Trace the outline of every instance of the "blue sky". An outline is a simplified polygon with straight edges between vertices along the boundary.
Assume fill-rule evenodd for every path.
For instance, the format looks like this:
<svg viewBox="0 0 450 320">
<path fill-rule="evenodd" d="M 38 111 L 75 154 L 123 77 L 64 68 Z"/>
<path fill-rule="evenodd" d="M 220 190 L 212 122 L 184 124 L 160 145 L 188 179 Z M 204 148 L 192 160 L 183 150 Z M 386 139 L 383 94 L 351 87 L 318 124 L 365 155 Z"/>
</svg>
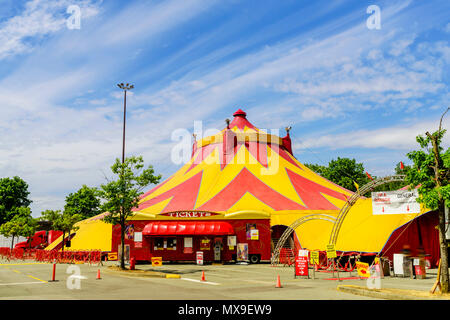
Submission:
<svg viewBox="0 0 450 320">
<path fill-rule="evenodd" d="M 269 130 L 278 128 L 284 136 L 284 127 L 292 125 L 294 155 L 303 163 L 326 164 L 337 156 L 355 158 L 372 174 L 379 176 L 390 174 L 398 161 L 408 162 L 406 152 L 418 148 L 415 136 L 437 128 L 440 115 L 448 108 L 450 9 L 449 1 L 253 1 L 175 0 L 169 1 L 32 0 L 28 1 L 2 0 L 0 15 L 0 177 L 20 175 L 30 185 L 33 215 L 38 217 L 43 209 L 62 209 L 66 196 L 84 185 L 99 186 L 109 174 L 109 167 L 121 153 L 123 94 L 115 84 L 122 82 L 134 83 L 135 89 L 129 94 L 127 121 L 127 154 L 143 155 L 145 160 L 166 178 L 181 166 L 170 161 L 171 151 L 178 142 L 170 138 L 175 129 L 184 128 L 192 132 L 194 121 L 203 121 L 203 128 L 222 129 L 235 110 L 242 108 L 255 126 Z M 381 26 L 379 30 L 367 28 L 366 21 L 370 15 L 366 12 L 368 5 L 377 5 L 381 10 Z M 66 22 L 71 15 L 65 11 L 71 5 L 78 5 L 81 11 L 80 29 L 68 29 Z M 448 127 L 450 119 L 447 115 L 443 126 Z M 448 134 L 444 143 L 448 148 L 450 141 Z"/>
</svg>

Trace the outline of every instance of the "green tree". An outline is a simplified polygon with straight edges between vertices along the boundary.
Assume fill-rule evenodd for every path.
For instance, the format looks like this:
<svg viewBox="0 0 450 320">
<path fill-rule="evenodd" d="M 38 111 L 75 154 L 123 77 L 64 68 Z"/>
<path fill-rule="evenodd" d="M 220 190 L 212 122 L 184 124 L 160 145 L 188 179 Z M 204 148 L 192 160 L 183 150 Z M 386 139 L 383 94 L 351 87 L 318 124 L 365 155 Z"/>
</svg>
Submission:
<svg viewBox="0 0 450 320">
<path fill-rule="evenodd" d="M 418 187 L 419 196 L 417 201 L 421 203 L 429 209 L 438 211 L 439 219 L 438 229 L 439 235 L 441 262 L 441 291 L 445 293 L 449 292 L 448 253 L 445 231 L 445 206 L 450 207 L 450 187 L 449 183 L 450 177 L 450 148 L 444 151 L 441 145 L 442 139 L 446 131 L 442 129 L 442 118 L 449 109 L 442 115 L 438 130 L 432 133 L 426 132 L 424 137 L 420 135 L 415 138 L 423 150 L 411 151 L 407 155 L 413 162 L 411 170 L 407 171 L 407 181 L 411 188 Z"/>
<path fill-rule="evenodd" d="M 7 237 L 12 237 L 11 245 L 11 249 L 13 249 L 14 243 L 14 238 L 20 236 L 29 237 L 33 235 L 36 231 L 37 225 L 37 221 L 31 216 L 31 212 L 29 208 L 21 207 L 16 209 L 16 213 L 12 219 L 5 223 L 0 226 L 0 234 L 1 234 Z"/>
<path fill-rule="evenodd" d="M 70 236 L 72 232 L 77 230 L 80 228 L 74 224 L 84 219 L 81 214 L 73 214 L 73 215 L 68 212 L 63 212 L 62 214 L 60 210 L 46 210 L 41 213 L 41 220 L 50 221 L 52 230 L 61 231 L 63 232 L 62 239 L 62 245 L 61 250 L 64 251 L 64 247 L 66 242 L 65 235 L 68 234 L 70 241 Z"/>
<path fill-rule="evenodd" d="M 11 220 L 17 213 L 18 208 L 23 207 L 28 207 L 32 201 L 28 199 L 29 194 L 28 189 L 28 184 L 18 176 L 11 178 L 0 178 L 0 225 Z"/>
<path fill-rule="evenodd" d="M 370 181 L 364 170 L 364 167 L 362 163 L 357 163 L 355 159 L 343 158 L 338 157 L 337 160 L 331 160 L 327 166 L 323 166 L 315 164 L 304 164 L 309 168 L 319 174 L 323 177 L 347 189 L 352 191 L 356 191 L 355 181 L 360 187 Z"/>
<path fill-rule="evenodd" d="M 127 219 L 132 215 L 132 209 L 137 206 L 143 189 L 150 184 L 155 184 L 159 182 L 161 175 L 155 176 L 153 168 L 150 164 L 147 169 L 144 169 L 144 162 L 141 156 L 137 157 L 133 156 L 125 159 L 123 163 L 117 158 L 111 169 L 113 174 L 117 176 L 117 180 L 109 181 L 107 184 L 101 185 L 100 196 L 106 202 L 101 206 L 102 212 L 110 213 L 103 218 L 104 221 L 115 225 L 119 224 L 121 228 L 121 252 L 124 253 L 125 231 Z M 125 269 L 125 262 L 124 255 L 122 253 L 120 263 L 121 269 Z"/>
<path fill-rule="evenodd" d="M 83 219 L 87 219 L 101 213 L 100 208 L 101 203 L 98 197 L 98 190 L 95 188 L 90 188 L 84 185 L 78 191 L 74 193 L 70 193 L 66 198 L 66 203 L 64 208 L 64 212 L 66 212 L 70 215 L 78 214 L 82 216 Z"/>
</svg>

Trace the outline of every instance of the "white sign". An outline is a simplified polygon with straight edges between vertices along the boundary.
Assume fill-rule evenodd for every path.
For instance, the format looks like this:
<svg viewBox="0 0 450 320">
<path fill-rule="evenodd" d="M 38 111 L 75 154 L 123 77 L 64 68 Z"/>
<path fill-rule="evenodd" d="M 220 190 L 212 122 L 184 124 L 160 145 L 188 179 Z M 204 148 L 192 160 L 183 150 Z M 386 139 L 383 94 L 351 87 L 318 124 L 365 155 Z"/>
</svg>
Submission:
<svg viewBox="0 0 450 320">
<path fill-rule="evenodd" d="M 201 251 L 197 251 L 196 254 L 196 261 L 197 265 L 203 265 L 203 252 Z"/>
<path fill-rule="evenodd" d="M 228 236 L 227 238 L 227 242 L 228 246 L 236 246 L 236 236 Z"/>
<path fill-rule="evenodd" d="M 393 270 L 395 275 L 404 275 L 403 263 L 404 261 L 404 255 L 402 254 L 393 254 Z"/>
<path fill-rule="evenodd" d="M 142 232 L 134 232 L 134 241 L 137 242 L 142 242 Z"/>
<path fill-rule="evenodd" d="M 298 256 L 301 257 L 308 257 L 309 253 L 309 250 L 299 250 Z"/>
<path fill-rule="evenodd" d="M 418 196 L 417 190 L 398 190 L 396 191 L 372 192 L 372 205 L 373 215 L 394 214 L 411 214 L 420 213 L 420 204 L 416 200 Z"/>
</svg>

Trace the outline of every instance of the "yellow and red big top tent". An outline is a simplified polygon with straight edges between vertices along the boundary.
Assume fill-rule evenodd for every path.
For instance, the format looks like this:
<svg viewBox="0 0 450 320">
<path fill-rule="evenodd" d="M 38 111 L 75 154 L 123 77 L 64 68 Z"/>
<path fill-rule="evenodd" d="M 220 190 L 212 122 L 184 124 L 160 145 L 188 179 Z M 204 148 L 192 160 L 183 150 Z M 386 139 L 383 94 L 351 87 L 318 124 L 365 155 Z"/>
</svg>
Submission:
<svg viewBox="0 0 450 320">
<path fill-rule="evenodd" d="M 180 212 L 212 212 L 220 214 L 222 219 L 269 218 L 271 226 L 280 225 L 288 226 L 301 217 L 312 214 L 324 214 L 336 217 L 340 209 L 352 193 L 315 173 L 301 163 L 293 156 L 289 131 L 284 138 L 261 131 L 249 122 L 244 111 L 239 110 L 234 113 L 234 119 L 218 134 L 201 139 L 193 143 L 191 159 L 173 175 L 142 196 L 139 204 L 130 220 L 158 220 L 173 219 L 173 214 Z M 417 217 L 418 214 L 372 215 L 371 200 L 362 198 L 351 208 L 342 226 L 336 246 L 336 250 L 347 251 L 380 252 L 393 231 Z M 71 250 L 84 249 L 95 249 L 110 250 L 111 227 L 101 221 L 99 216 L 78 223 L 80 228 L 72 241 Z M 302 247 L 312 250 L 325 250 L 332 228 L 332 222 L 323 220 L 312 220 L 301 225 L 295 231 Z M 55 247 L 55 243 L 47 249 Z"/>
</svg>

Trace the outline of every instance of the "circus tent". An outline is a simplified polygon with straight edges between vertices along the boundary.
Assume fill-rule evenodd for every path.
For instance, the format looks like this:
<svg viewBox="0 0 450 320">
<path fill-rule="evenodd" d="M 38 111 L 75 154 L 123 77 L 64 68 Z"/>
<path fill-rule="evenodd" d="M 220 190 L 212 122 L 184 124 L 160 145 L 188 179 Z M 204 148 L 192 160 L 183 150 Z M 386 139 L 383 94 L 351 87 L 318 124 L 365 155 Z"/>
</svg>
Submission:
<svg viewBox="0 0 450 320">
<path fill-rule="evenodd" d="M 266 220 L 272 229 L 272 235 L 263 233 L 260 240 L 274 237 L 273 231 L 279 226 L 287 227 L 299 218 L 319 214 L 335 218 L 344 204 L 352 193 L 315 173 L 297 160 L 292 153 L 292 144 L 288 128 L 284 137 L 261 130 L 248 121 L 245 112 L 239 109 L 233 115 L 233 120 L 219 133 L 193 141 L 191 159 L 170 177 L 143 195 L 129 222 L 135 226 L 142 225 L 141 230 L 151 221 L 165 222 L 174 221 L 225 221 Z M 337 250 L 347 251 L 378 252 L 385 246 L 394 231 L 404 226 L 428 210 L 422 209 L 421 214 L 405 214 L 373 216 L 370 199 L 362 197 L 352 208 L 343 224 L 336 245 Z M 72 240 L 71 250 L 94 248 L 100 248 L 105 251 L 113 251 L 118 245 L 113 241 L 97 240 L 99 232 L 94 238 L 89 236 L 98 226 L 109 240 L 118 230 L 107 226 L 98 216 L 79 223 L 80 229 Z M 295 239 L 297 246 L 313 250 L 325 250 L 333 224 L 329 220 L 310 220 L 295 229 Z"/>
</svg>

